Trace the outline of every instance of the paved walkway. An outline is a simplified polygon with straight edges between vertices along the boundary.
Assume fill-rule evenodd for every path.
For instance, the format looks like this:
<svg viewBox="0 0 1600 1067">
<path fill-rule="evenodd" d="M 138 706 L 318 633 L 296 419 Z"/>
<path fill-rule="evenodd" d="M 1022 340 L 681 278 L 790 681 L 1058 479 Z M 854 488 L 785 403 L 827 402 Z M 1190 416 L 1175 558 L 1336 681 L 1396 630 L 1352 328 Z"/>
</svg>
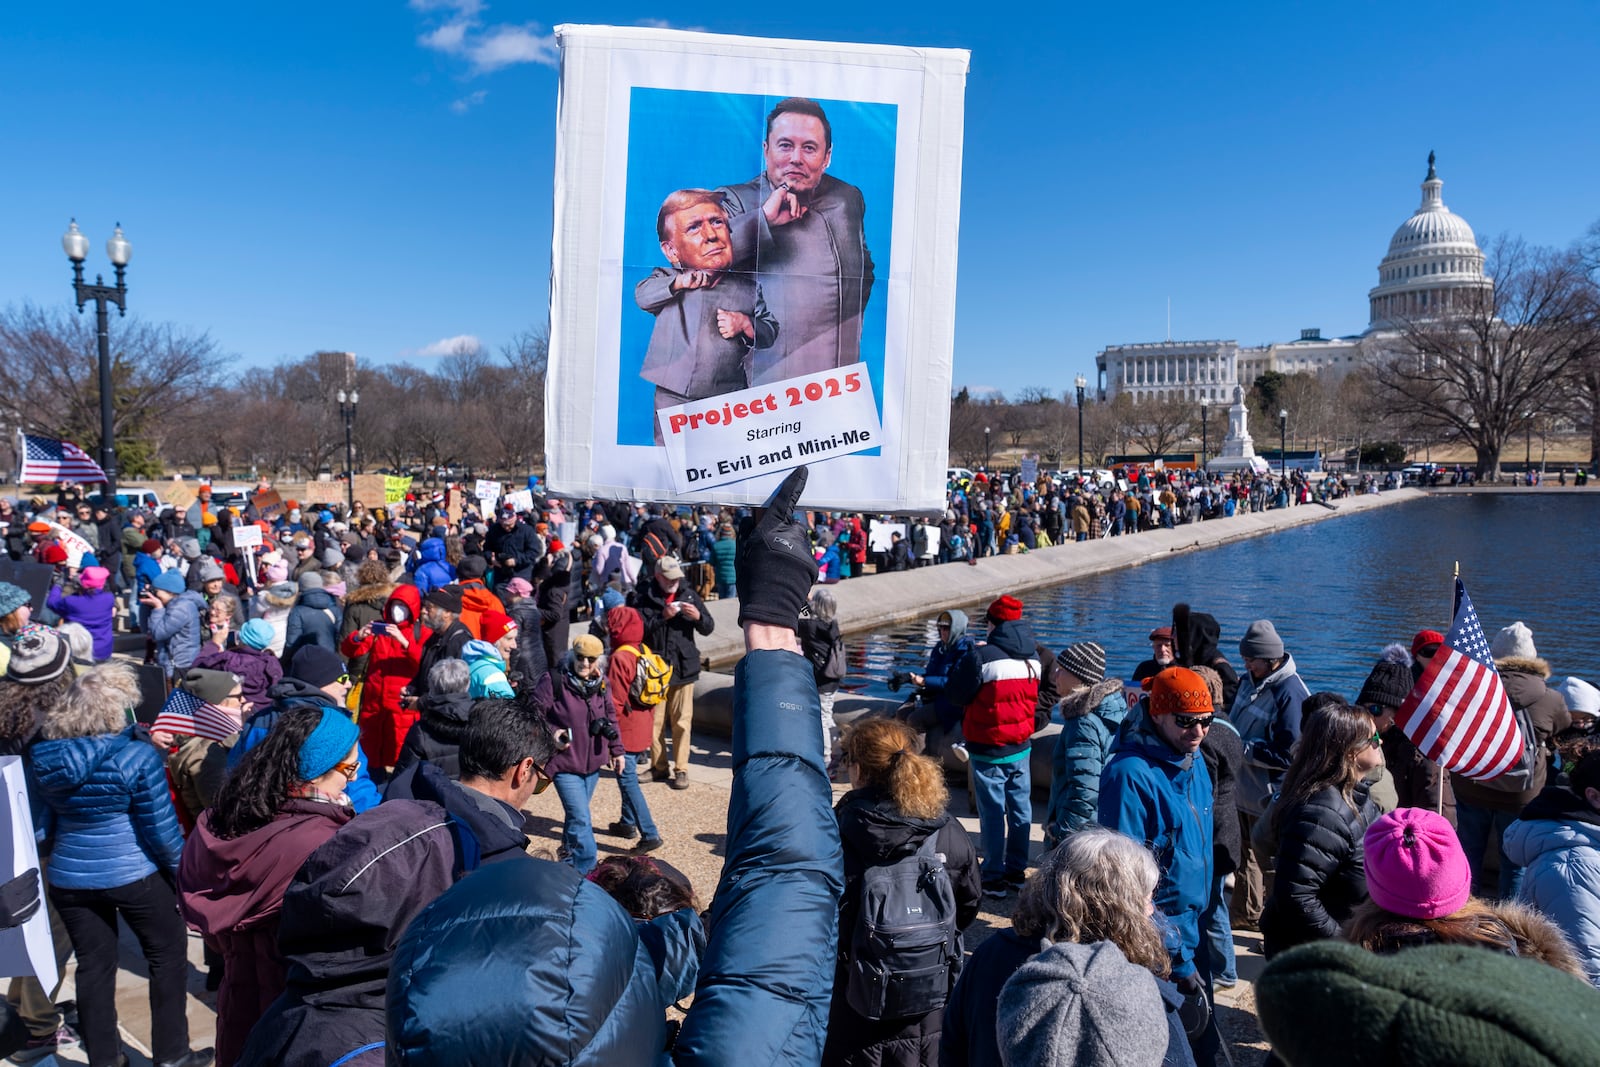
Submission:
<svg viewBox="0 0 1600 1067">
<path fill-rule="evenodd" d="M 1376 508 L 1424 499 L 1428 495 L 1419 489 L 1408 488 L 1346 498 L 1331 508 L 1310 504 L 1122 536 L 1062 545 L 1023 554 L 984 558 L 974 566 L 955 563 L 903 572 L 870 575 L 829 586 L 838 604 L 838 619 L 849 621 L 846 633 L 873 630 L 928 616 L 937 611 L 980 602 L 1089 575 L 1095 575 L 1169 558 L 1174 554 L 1213 547 Z M 697 638 L 697 645 L 714 669 L 725 669 L 743 656 L 742 634 L 737 625 L 737 599 L 710 601 L 709 608 L 717 627 L 710 637 Z"/>
</svg>

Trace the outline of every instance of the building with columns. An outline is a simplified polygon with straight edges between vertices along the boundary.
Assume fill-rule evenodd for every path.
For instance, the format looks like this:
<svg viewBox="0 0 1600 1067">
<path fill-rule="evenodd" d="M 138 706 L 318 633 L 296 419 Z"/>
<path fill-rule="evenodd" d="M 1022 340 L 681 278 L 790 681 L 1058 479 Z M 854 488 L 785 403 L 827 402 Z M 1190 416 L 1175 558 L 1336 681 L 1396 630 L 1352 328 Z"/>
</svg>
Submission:
<svg viewBox="0 0 1600 1067">
<path fill-rule="evenodd" d="M 1232 340 L 1182 341 L 1109 345 L 1096 355 L 1098 386 L 1103 400 L 1127 392 L 1135 402 L 1174 396 L 1195 402 L 1228 403 L 1236 385 L 1248 389 L 1263 372 L 1308 373 L 1336 381 L 1385 350 L 1395 340 L 1400 324 L 1445 312 L 1493 283 L 1483 274 L 1484 256 L 1468 223 L 1443 205 L 1434 154 L 1430 152 L 1420 206 L 1396 231 L 1378 268 L 1378 285 L 1368 292 L 1369 324 L 1363 333 L 1324 339 L 1319 329 L 1304 329 L 1297 340 L 1245 347 Z"/>
</svg>

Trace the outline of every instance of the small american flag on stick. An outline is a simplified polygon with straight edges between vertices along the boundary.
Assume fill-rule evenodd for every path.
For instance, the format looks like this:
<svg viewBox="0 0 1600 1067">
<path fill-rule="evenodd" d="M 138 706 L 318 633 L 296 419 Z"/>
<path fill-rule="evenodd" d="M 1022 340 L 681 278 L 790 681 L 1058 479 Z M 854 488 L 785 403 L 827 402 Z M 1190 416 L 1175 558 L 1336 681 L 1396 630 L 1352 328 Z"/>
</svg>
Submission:
<svg viewBox="0 0 1600 1067">
<path fill-rule="evenodd" d="M 239 714 L 202 701 L 192 694 L 180 688 L 173 691 L 167 698 L 160 712 L 152 724 L 150 729 L 185 736 L 195 736 L 218 742 L 225 742 L 241 730 L 241 718 Z"/>
<path fill-rule="evenodd" d="M 1452 626 L 1439 649 L 1396 714 L 1396 723 L 1425 756 L 1445 769 L 1478 780 L 1494 779 L 1514 767 L 1522 753 L 1523 741 L 1508 697 L 1493 663 L 1485 633 L 1460 577 L 1455 580 L 1455 608 Z"/>
</svg>

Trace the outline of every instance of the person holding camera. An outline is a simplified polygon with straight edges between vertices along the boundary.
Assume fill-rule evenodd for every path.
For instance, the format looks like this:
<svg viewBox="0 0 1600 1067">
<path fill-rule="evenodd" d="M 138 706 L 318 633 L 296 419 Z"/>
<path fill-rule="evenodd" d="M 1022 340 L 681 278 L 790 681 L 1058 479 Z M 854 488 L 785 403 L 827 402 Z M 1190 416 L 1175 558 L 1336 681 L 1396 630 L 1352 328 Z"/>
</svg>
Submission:
<svg viewBox="0 0 1600 1067">
<path fill-rule="evenodd" d="M 601 662 L 604 650 L 601 640 L 590 634 L 582 634 L 554 668 L 538 679 L 533 689 L 533 703 L 543 711 L 556 737 L 557 752 L 544 770 L 551 777 L 565 813 L 559 854 L 562 860 L 585 875 L 597 864 L 597 851 L 590 814 L 591 802 L 602 768 L 622 775 L 626 758 L 606 685 L 606 674 Z"/>
</svg>

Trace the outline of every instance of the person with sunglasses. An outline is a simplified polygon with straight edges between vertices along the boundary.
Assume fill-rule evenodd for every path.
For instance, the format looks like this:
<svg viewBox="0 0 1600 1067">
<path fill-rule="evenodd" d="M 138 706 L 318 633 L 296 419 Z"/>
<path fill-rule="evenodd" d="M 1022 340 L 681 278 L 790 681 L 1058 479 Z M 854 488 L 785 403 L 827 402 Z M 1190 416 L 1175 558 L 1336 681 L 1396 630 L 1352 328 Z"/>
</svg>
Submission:
<svg viewBox="0 0 1600 1067">
<path fill-rule="evenodd" d="M 1342 924 L 1367 897 L 1362 835 L 1382 813 L 1370 797 L 1367 776 L 1383 763 L 1381 737 L 1370 714 L 1338 700 L 1319 701 L 1304 722 L 1304 731 L 1281 788 L 1256 836 L 1276 853 L 1276 877 L 1261 916 L 1265 955 L 1269 958 L 1304 942 L 1339 937 Z"/>
<path fill-rule="evenodd" d="M 557 739 L 557 751 L 547 768 L 565 812 L 560 853 L 562 860 L 585 874 L 594 867 L 598 859 L 590 811 L 593 795 L 602 770 L 610 770 L 620 777 L 627 767 L 625 753 L 607 689 L 603 659 L 604 647 L 598 637 L 586 633 L 578 637 L 556 666 L 531 684 L 532 702 L 543 711 Z"/>
<path fill-rule="evenodd" d="M 311 705 L 287 709 L 224 782 L 214 806 L 203 813 L 184 848 L 177 874 L 180 908 L 186 920 L 224 957 L 224 972 L 217 1000 L 217 1062 L 224 1067 L 235 1063 L 251 1028 L 286 986 L 286 963 L 278 948 L 278 917 L 286 889 L 305 859 L 355 815 L 345 791 L 359 771 L 358 727 L 341 708 Z"/>
<path fill-rule="evenodd" d="M 1123 730 L 1101 776 L 1097 823 L 1127 835 L 1151 850 L 1162 872 L 1152 900 L 1170 925 L 1171 979 L 1189 1003 L 1191 1049 L 1199 1066 L 1228 1061 L 1215 1020 L 1209 1008 L 1212 993 L 1210 954 L 1202 949 L 1202 916 L 1211 900 L 1214 878 L 1213 794 L 1211 780 L 1199 751 L 1214 718 L 1213 697 L 1205 681 L 1189 668 L 1173 666 L 1144 681 L 1144 694 Z"/>
</svg>

